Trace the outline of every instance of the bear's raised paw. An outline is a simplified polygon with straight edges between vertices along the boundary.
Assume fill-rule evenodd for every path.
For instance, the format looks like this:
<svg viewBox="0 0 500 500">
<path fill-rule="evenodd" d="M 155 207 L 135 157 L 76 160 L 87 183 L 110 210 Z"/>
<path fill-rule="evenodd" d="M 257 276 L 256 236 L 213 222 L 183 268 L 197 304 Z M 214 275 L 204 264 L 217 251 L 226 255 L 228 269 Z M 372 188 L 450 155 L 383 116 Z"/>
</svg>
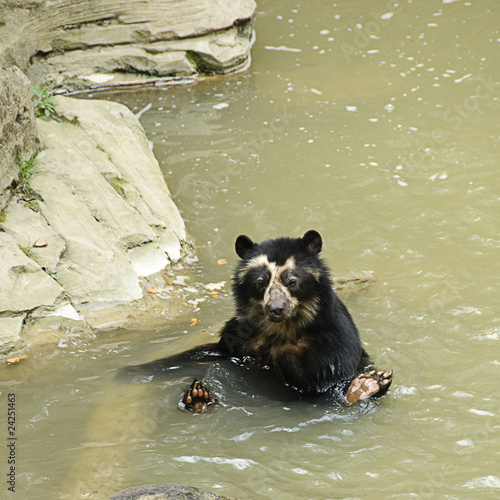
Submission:
<svg viewBox="0 0 500 500">
<path fill-rule="evenodd" d="M 195 379 L 181 401 L 186 409 L 194 413 L 199 413 L 206 412 L 212 409 L 216 403 L 216 400 L 208 389 L 199 380 Z"/>
<path fill-rule="evenodd" d="M 370 397 L 379 397 L 386 393 L 392 382 L 392 372 L 372 370 L 368 372 L 359 374 L 351 383 L 346 395 L 345 405 L 349 406 L 357 402 L 357 401 L 366 399 Z"/>
</svg>

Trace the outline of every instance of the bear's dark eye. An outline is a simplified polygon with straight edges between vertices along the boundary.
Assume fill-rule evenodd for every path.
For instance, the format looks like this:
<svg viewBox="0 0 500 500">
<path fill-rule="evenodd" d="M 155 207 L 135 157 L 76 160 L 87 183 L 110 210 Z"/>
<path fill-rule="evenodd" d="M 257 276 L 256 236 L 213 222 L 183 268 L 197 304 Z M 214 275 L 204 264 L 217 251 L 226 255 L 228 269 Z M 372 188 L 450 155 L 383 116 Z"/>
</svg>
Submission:
<svg viewBox="0 0 500 500">
<path fill-rule="evenodd" d="M 294 288 L 296 287 L 298 282 L 297 283 L 297 279 L 293 278 L 289 280 L 288 285 L 289 288 Z"/>
<path fill-rule="evenodd" d="M 264 288 L 266 284 L 264 278 L 258 278 L 256 281 L 256 285 L 258 289 L 262 289 Z"/>
</svg>

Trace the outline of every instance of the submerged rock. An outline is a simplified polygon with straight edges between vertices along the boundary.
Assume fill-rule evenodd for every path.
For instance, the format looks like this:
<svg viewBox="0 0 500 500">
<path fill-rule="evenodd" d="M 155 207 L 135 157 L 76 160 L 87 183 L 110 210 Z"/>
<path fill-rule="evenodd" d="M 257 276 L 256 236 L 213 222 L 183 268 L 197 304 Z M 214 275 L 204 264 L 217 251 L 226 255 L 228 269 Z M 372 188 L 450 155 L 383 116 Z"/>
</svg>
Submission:
<svg viewBox="0 0 500 500">
<path fill-rule="evenodd" d="M 116 494 L 109 498 L 109 500 L 174 500 L 178 499 L 193 500 L 230 500 L 226 497 L 191 486 L 186 486 L 170 484 L 164 484 L 162 485 L 150 485 L 131 487 Z"/>
<path fill-rule="evenodd" d="M 76 89 L 160 81 L 174 77 L 194 77 L 200 74 L 227 73 L 244 68 L 249 64 L 251 46 L 253 42 L 253 18 L 256 7 L 255 0 L 185 0 L 181 2 L 166 2 L 162 0 L 109 2 L 105 0 L 37 0 L 28 2 L 10 2 L 1 12 L 4 25 L 0 29 L 0 64 L 18 66 L 35 82 L 51 88 L 63 87 Z"/>
</svg>

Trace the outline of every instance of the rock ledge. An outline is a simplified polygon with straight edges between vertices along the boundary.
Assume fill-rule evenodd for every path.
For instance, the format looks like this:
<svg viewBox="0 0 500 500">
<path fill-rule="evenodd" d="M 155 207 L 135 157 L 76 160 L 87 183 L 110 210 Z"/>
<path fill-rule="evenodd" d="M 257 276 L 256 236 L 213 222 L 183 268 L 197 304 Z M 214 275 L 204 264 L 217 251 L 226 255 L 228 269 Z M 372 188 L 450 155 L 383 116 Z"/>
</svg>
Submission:
<svg viewBox="0 0 500 500">
<path fill-rule="evenodd" d="M 186 0 L 180 1 L 150 0 L 146 2 L 139 0 L 114 1 L 104 0 L 13 0 L 0 7 L 0 64 L 19 67 L 34 82 L 50 88 L 84 89 L 82 88 L 151 83 L 177 78 L 193 78 L 200 74 L 228 73 L 245 68 L 250 62 L 250 49 L 254 39 L 253 18 L 256 7 L 255 0 Z"/>
<path fill-rule="evenodd" d="M 97 324 L 93 319 L 93 311 L 121 304 L 139 303 L 149 295 L 145 290 L 144 277 L 154 277 L 181 258 L 186 241 L 185 226 L 138 120 L 127 108 L 117 103 L 56 97 L 58 119 L 37 119 L 38 138 L 44 148 L 38 155 L 39 164 L 30 182 L 30 196 L 16 190 L 0 215 L 0 342 L 4 350 L 22 345 L 22 339 L 29 342 L 31 330 L 44 330 L 55 336 L 74 333 L 90 333 Z"/>
</svg>

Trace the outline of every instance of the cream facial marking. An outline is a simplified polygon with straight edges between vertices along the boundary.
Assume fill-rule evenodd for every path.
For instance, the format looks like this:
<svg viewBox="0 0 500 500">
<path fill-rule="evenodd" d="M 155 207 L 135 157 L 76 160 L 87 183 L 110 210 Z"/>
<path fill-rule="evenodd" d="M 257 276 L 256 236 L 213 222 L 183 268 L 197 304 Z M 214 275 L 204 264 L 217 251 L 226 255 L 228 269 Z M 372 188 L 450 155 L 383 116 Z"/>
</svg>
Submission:
<svg viewBox="0 0 500 500">
<path fill-rule="evenodd" d="M 271 274 L 267 288 L 264 292 L 263 303 L 264 314 L 269 321 L 276 322 L 280 322 L 289 317 L 292 313 L 296 303 L 293 298 L 287 286 L 284 285 L 281 278 L 285 272 L 288 274 L 293 270 L 295 264 L 293 258 L 289 258 L 283 266 L 278 266 L 274 263 L 269 263 L 268 268 Z"/>
<path fill-rule="evenodd" d="M 265 266 L 270 268 L 271 266 L 266 255 L 265 254 L 261 254 L 249 260 L 236 276 L 236 280 L 241 283 L 243 283 L 248 272 L 253 269 L 260 267 Z"/>
<path fill-rule="evenodd" d="M 263 266 L 271 267 L 271 263 L 269 262 L 268 258 L 265 254 L 261 254 L 249 260 L 246 264 L 244 268 L 245 272 L 247 272 L 252 269 L 255 268 Z"/>
<path fill-rule="evenodd" d="M 297 279 L 293 274 L 296 266 L 294 257 L 289 258 L 281 265 L 269 260 L 267 254 L 260 254 L 245 262 L 235 278 L 240 284 L 244 284 L 251 271 L 258 269 L 266 269 L 268 274 L 265 280 L 265 285 L 260 299 L 254 298 L 243 314 L 250 320 L 256 321 L 260 318 L 259 323 L 262 323 L 262 328 L 269 329 L 275 334 L 282 330 L 287 331 L 291 328 L 288 321 L 295 313 L 302 309 L 300 301 L 292 293 L 293 288 L 289 286 L 292 279 L 296 283 Z M 308 322 L 309 310 L 305 315 L 304 320 Z M 263 279 L 259 278 L 254 286 L 259 286 L 259 282 Z M 278 327 L 280 323 L 282 328 Z"/>
<path fill-rule="evenodd" d="M 267 256 L 263 255 L 266 259 L 266 264 L 259 264 L 262 265 L 266 265 L 271 273 L 271 277 L 267 288 L 264 295 L 264 303 L 269 298 L 270 290 L 276 287 L 286 290 L 287 294 L 290 295 L 287 288 L 283 284 L 280 279 L 283 272 L 287 270 L 291 272 L 295 266 L 295 262 L 293 256 L 286 260 L 283 266 L 277 266 L 276 263 L 267 261 Z"/>
<path fill-rule="evenodd" d="M 243 282 L 247 274 L 250 270 L 264 266 L 268 268 L 271 273 L 271 277 L 270 284 L 273 282 L 275 277 L 279 277 L 283 271 L 287 270 L 292 271 L 295 267 L 295 261 L 293 257 L 291 257 L 285 262 L 283 266 L 279 266 L 274 262 L 270 262 L 266 254 L 261 254 L 249 260 L 241 270 L 236 277 L 239 282 Z"/>
</svg>

